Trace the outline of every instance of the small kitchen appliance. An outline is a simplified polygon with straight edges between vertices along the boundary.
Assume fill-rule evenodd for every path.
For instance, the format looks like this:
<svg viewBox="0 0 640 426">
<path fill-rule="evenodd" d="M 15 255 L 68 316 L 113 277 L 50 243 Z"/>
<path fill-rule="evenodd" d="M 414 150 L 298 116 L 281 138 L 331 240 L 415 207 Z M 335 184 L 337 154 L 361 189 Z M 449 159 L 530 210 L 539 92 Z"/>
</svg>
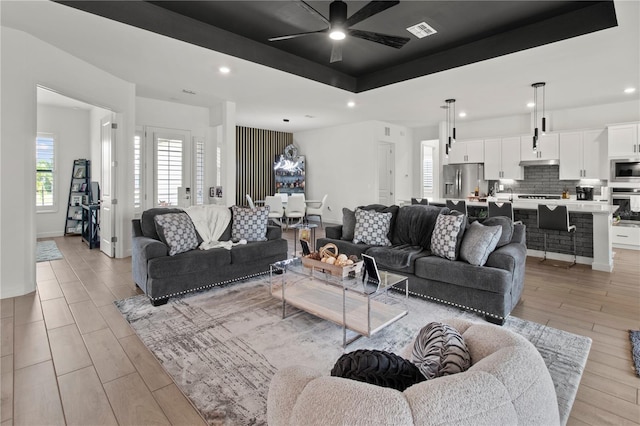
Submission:
<svg viewBox="0 0 640 426">
<path fill-rule="evenodd" d="M 576 199 L 579 200 L 589 201 L 593 201 L 593 186 L 577 186 L 576 189 Z"/>
</svg>

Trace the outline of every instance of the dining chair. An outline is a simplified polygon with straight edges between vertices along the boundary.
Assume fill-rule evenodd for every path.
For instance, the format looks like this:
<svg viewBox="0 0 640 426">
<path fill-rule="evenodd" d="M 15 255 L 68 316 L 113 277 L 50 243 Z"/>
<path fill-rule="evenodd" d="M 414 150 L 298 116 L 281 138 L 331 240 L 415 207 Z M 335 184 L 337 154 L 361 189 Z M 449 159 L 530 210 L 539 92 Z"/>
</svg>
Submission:
<svg viewBox="0 0 640 426">
<path fill-rule="evenodd" d="M 287 222 L 287 227 L 290 226 L 291 219 L 297 219 L 297 223 L 301 223 L 306 213 L 306 209 L 305 198 L 304 194 L 292 194 L 288 199 L 284 214 Z"/>
<path fill-rule="evenodd" d="M 466 215 L 467 213 L 467 208 L 466 201 L 464 200 L 448 200 L 450 199 L 446 200 L 446 205 L 450 210 L 454 210 L 462 213 Z"/>
<path fill-rule="evenodd" d="M 322 218 L 323 211 L 324 211 L 328 194 L 325 194 L 320 202 L 314 201 L 307 201 L 306 204 L 307 205 L 306 212 L 306 217 L 313 216 L 318 216 L 320 219 L 321 227 L 323 227 Z"/>
<path fill-rule="evenodd" d="M 246 194 L 246 199 L 248 203 L 250 208 L 254 209 L 255 207 L 255 205 L 250 195 L 248 194 Z"/>
<path fill-rule="evenodd" d="M 573 238 L 573 251 L 574 259 L 573 263 L 568 266 L 569 268 L 573 266 L 577 263 L 576 232 L 576 226 L 569 223 L 569 216 L 567 206 L 561 205 L 549 205 L 539 204 L 537 211 L 538 214 L 537 219 L 538 229 L 542 230 L 544 234 L 544 257 L 539 261 L 542 262 L 547 259 L 547 235 L 548 231 L 552 231 L 567 232 L 571 234 Z"/>
<path fill-rule="evenodd" d="M 278 196 L 265 196 L 265 206 L 269 206 L 269 212 L 268 219 L 275 223 L 282 228 L 283 224 L 282 219 L 284 211 L 282 203 L 282 198 Z"/>
<path fill-rule="evenodd" d="M 426 198 L 420 198 L 422 199 L 415 198 L 411 198 L 411 204 L 414 205 L 429 205 L 429 200 Z"/>
</svg>

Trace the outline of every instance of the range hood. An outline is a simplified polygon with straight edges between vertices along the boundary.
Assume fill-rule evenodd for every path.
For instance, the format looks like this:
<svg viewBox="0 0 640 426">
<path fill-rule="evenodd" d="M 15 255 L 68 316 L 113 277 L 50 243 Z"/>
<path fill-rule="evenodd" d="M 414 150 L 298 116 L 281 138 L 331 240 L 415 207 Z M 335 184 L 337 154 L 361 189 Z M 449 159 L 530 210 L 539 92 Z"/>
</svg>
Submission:
<svg viewBox="0 0 640 426">
<path fill-rule="evenodd" d="M 559 165 L 559 161 L 558 159 L 554 159 L 548 160 L 536 159 L 538 160 L 524 160 L 519 163 L 519 166 L 542 166 L 555 165 Z"/>
</svg>

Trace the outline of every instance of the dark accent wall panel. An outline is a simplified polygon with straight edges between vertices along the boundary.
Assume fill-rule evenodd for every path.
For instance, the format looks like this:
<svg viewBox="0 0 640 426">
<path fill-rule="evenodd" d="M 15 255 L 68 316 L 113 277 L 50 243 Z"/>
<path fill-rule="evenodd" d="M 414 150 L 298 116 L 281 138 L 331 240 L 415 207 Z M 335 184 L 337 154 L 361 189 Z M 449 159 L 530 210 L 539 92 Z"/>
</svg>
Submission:
<svg viewBox="0 0 640 426">
<path fill-rule="evenodd" d="M 273 195 L 275 191 L 275 183 L 273 169 L 273 163 L 276 156 L 282 154 L 286 146 L 293 143 L 293 134 L 289 133 L 238 126 L 236 126 L 236 205 L 247 205 L 246 194 L 250 195 L 253 200 L 264 200 L 267 195 Z"/>
</svg>

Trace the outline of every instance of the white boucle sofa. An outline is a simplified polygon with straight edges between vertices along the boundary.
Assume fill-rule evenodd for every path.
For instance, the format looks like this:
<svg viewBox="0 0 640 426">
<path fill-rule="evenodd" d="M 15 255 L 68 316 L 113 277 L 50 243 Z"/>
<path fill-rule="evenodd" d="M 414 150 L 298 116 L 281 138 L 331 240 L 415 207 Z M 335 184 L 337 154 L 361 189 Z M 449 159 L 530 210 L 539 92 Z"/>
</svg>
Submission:
<svg viewBox="0 0 640 426">
<path fill-rule="evenodd" d="M 495 325 L 474 323 L 462 320 L 444 320 L 462 334 L 471 354 L 472 366 L 465 372 L 425 381 L 407 388 L 404 392 L 352 380 L 329 376 L 305 367 L 295 366 L 279 370 L 272 380 L 269 391 L 267 416 L 269 425 L 517 425 L 555 425 L 560 423 L 556 396 L 551 377 L 540 354 L 530 342 L 520 335 Z M 400 354 L 409 359 L 410 347 Z"/>
</svg>

